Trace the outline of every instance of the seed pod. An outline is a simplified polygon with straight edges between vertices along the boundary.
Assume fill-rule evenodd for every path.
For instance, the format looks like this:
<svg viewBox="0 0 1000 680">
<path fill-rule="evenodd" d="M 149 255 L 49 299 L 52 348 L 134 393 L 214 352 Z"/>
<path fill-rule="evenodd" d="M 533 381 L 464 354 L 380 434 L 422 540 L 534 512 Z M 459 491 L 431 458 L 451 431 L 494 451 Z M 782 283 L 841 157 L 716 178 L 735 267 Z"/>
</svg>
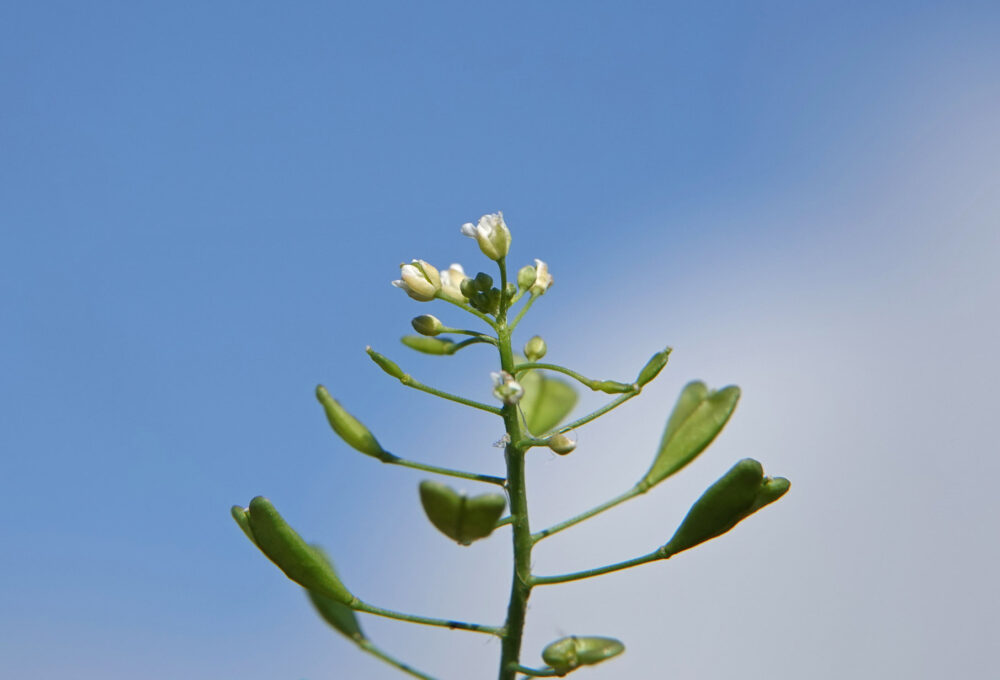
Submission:
<svg viewBox="0 0 1000 680">
<path fill-rule="evenodd" d="M 397 379 L 403 380 L 405 374 L 399 366 L 384 356 L 377 352 L 369 345 L 365 350 L 372 360 L 389 375 Z"/>
<path fill-rule="evenodd" d="M 306 594 L 319 615 L 334 628 L 347 637 L 355 641 L 364 640 L 365 636 L 360 627 L 353 609 L 331 598 L 313 591 L 307 590 Z M 326 553 L 318 546 L 312 545 L 313 552 L 333 571 L 333 565 Z"/>
<path fill-rule="evenodd" d="M 251 501 L 249 506 L 248 521 L 256 543 L 263 553 L 284 572 L 288 578 L 309 590 L 330 598 L 339 603 L 350 606 L 356 599 L 341 582 L 332 567 L 287 524 L 268 499 L 258 496 Z"/>
<path fill-rule="evenodd" d="M 594 636 L 579 637 L 575 636 L 569 636 L 551 643 L 542 650 L 542 659 L 558 673 L 565 673 L 584 665 L 593 665 L 623 653 L 625 648 L 622 642 L 614 638 Z"/>
<path fill-rule="evenodd" d="M 420 334 L 426 336 L 435 336 L 442 332 L 444 327 L 440 320 L 432 315 L 420 315 L 411 320 L 412 327 Z"/>
<path fill-rule="evenodd" d="M 378 458 L 383 457 L 386 452 L 367 428 L 350 414 L 332 397 L 324 386 L 320 385 L 316 387 L 316 395 L 325 410 L 329 423 L 334 430 L 348 445 L 365 454 Z"/>
<path fill-rule="evenodd" d="M 684 387 L 669 418 L 654 462 L 640 484 L 648 488 L 681 470 L 703 451 L 711 443 L 728 421 L 740 397 L 739 387 L 730 386 L 711 393 L 701 381 L 694 381 Z"/>
<path fill-rule="evenodd" d="M 667 364 L 672 348 L 665 348 L 664 350 L 653 355 L 640 372 L 637 378 L 636 383 L 641 387 L 652 381 Z"/>
<path fill-rule="evenodd" d="M 525 425 L 529 432 L 536 435 L 545 434 L 554 428 L 567 417 L 576 404 L 578 394 L 573 386 L 560 379 L 546 377 L 537 371 L 528 371 L 519 375 L 519 381 L 524 390 L 524 394 L 519 404 L 519 408 L 524 417 Z"/>
<path fill-rule="evenodd" d="M 536 335 L 530 339 L 524 346 L 523 351 L 526 358 L 530 361 L 537 361 L 545 356 L 547 350 L 547 346 L 543 338 Z"/>
<path fill-rule="evenodd" d="M 577 444 L 562 433 L 548 438 L 546 441 L 546 445 L 554 452 L 560 455 L 566 455 L 570 453 L 576 448 Z"/>
<path fill-rule="evenodd" d="M 711 485 L 693 505 L 670 541 L 661 550 L 666 558 L 725 533 L 758 509 L 778 499 L 788 490 L 790 483 L 782 478 L 764 479 L 761 464 L 755 460 L 747 458 L 738 462 L 721 478 Z"/>
<path fill-rule="evenodd" d="M 241 529 L 250 540 L 252 542 L 256 545 L 256 540 L 250 527 L 249 521 L 248 508 L 244 508 L 238 505 L 234 505 L 231 509 L 232 516 Z"/>
<path fill-rule="evenodd" d="M 506 506 L 506 497 L 500 494 L 487 494 L 471 497 L 459 493 L 447 486 L 436 482 L 425 480 L 419 484 L 420 497 L 423 508 L 428 518 L 435 527 L 447 536 L 462 545 L 469 545 L 474 541 L 485 537 L 492 533 Z"/>
<path fill-rule="evenodd" d="M 426 354 L 437 355 L 452 355 L 456 350 L 456 343 L 450 340 L 440 338 L 417 335 L 408 335 L 401 338 L 403 344 L 415 350 Z"/>
</svg>

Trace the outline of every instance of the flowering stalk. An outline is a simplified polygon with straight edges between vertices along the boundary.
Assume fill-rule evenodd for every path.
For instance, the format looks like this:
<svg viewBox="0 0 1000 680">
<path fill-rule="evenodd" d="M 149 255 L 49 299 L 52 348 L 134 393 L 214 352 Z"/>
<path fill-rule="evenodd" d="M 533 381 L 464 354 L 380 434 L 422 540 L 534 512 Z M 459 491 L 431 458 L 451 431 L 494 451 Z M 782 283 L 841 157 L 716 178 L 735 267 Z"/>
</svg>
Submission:
<svg viewBox="0 0 1000 680">
<path fill-rule="evenodd" d="M 670 416 L 651 466 L 628 491 L 532 535 L 525 477 L 525 457 L 532 448 L 545 447 L 562 457 L 577 450 L 574 431 L 639 395 L 667 364 L 670 348 L 654 353 L 632 381 L 596 380 L 556 363 L 541 363 L 549 348 L 539 335 L 524 344 L 523 359 L 514 353 L 513 335 L 521 319 L 551 287 L 554 280 L 546 262 L 539 260 L 518 270 L 513 280 L 508 280 L 507 262 L 512 236 L 500 212 L 461 226 L 461 233 L 475 239 L 482 253 L 496 264 L 499 281 L 483 271 L 470 277 L 458 263 L 441 270 L 421 259 L 400 266 L 400 278 L 392 283 L 418 302 L 444 301 L 483 321 L 491 332 L 461 329 L 424 313 L 410 322 L 417 334 L 403 337 L 403 344 L 426 355 L 449 356 L 470 346 L 484 344 L 497 348 L 500 369 L 492 372 L 493 393 L 500 405 L 487 404 L 434 388 L 416 380 L 393 361 L 368 347 L 368 355 L 381 369 L 407 387 L 503 418 L 505 434 L 498 445 L 503 446 L 506 471 L 504 478 L 403 459 L 386 450 L 373 434 L 321 385 L 316 393 L 334 432 L 352 448 L 379 461 L 464 480 L 503 486 L 507 496 L 495 492 L 471 496 L 429 479 L 419 484 L 419 500 L 431 524 L 452 541 L 464 546 L 489 537 L 498 527 L 511 525 L 513 558 L 509 600 L 503 625 L 490 625 L 404 613 L 371 605 L 342 584 L 331 560 L 292 529 L 267 499 L 256 497 L 247 508 L 233 506 L 232 515 L 245 534 L 287 577 L 305 589 L 323 619 L 365 651 L 413 677 L 435 680 L 375 646 L 363 633 L 355 614 L 361 613 L 437 627 L 483 633 L 502 638 L 498 680 L 514 680 L 518 677 L 561 677 L 581 667 L 602 662 L 624 652 L 624 645 L 612 637 L 572 635 L 550 643 L 541 654 L 546 667 L 522 666 L 520 657 L 528 602 L 533 588 L 589 578 L 667 559 L 726 532 L 752 514 L 781 497 L 790 487 L 786 479 L 765 477 L 759 462 L 744 458 L 700 496 L 668 542 L 639 557 L 561 575 L 541 576 L 531 573 L 531 557 L 534 544 L 645 493 L 692 462 L 715 439 L 730 417 L 741 395 L 735 385 L 713 391 L 697 380 L 685 386 Z M 561 374 L 592 390 L 616 396 L 592 412 L 565 423 L 577 400 L 572 384 L 550 374 Z M 458 343 L 446 335 L 471 336 Z"/>
</svg>

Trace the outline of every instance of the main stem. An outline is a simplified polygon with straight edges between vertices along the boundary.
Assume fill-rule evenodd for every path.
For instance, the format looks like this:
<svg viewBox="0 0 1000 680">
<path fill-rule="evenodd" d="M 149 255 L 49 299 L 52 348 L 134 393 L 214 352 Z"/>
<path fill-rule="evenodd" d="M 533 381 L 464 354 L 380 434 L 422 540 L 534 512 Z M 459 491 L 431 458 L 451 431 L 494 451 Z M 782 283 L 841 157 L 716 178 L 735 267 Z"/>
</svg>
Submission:
<svg viewBox="0 0 1000 680">
<path fill-rule="evenodd" d="M 528 513 L 525 478 L 525 447 L 518 445 L 523 438 L 516 405 L 510 404 L 503 407 L 503 417 L 509 442 L 505 448 L 505 455 L 507 471 L 507 488 L 509 496 L 513 543 L 514 565 L 510 597 L 502 644 L 502 650 L 498 680 L 514 680 L 521 647 L 527 604 L 531 589 L 531 558 L 532 540 Z M 514 359 L 511 344 L 512 329 L 507 327 L 504 309 L 498 320 L 498 344 L 502 369 L 513 375 Z"/>
</svg>

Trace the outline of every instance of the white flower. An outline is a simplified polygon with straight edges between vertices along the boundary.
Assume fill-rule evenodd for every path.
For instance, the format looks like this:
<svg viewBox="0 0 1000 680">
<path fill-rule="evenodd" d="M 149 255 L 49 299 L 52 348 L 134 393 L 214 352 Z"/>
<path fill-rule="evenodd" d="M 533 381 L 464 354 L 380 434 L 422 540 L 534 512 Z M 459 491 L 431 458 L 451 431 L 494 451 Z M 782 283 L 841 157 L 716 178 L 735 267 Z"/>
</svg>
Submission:
<svg viewBox="0 0 1000 680">
<path fill-rule="evenodd" d="M 536 278 L 530 289 L 531 295 L 543 295 L 553 283 L 553 279 L 548 270 L 547 264 L 539 259 L 535 259 L 536 265 Z"/>
<path fill-rule="evenodd" d="M 452 264 L 448 269 L 440 272 L 441 289 L 446 296 L 456 301 L 465 302 L 466 298 L 462 293 L 460 288 L 462 281 L 468 278 L 465 273 L 463 267 L 459 264 Z"/>
<path fill-rule="evenodd" d="M 515 380 L 511 374 L 505 371 L 493 372 L 490 374 L 494 384 L 493 395 L 508 405 L 516 404 L 520 400 L 524 393 L 523 387 Z"/>
<path fill-rule="evenodd" d="M 411 264 L 401 264 L 401 279 L 393 281 L 392 285 L 402 289 L 412 298 L 419 301 L 428 301 L 433 300 L 441 289 L 441 282 L 438 270 L 424 260 L 413 260 Z"/>
<path fill-rule="evenodd" d="M 503 219 L 502 211 L 497 213 L 484 215 L 480 218 L 477 225 L 466 223 L 461 227 L 461 234 L 476 239 L 483 253 L 491 259 L 498 260 L 506 256 L 509 250 L 511 239 L 510 233 Z"/>
</svg>

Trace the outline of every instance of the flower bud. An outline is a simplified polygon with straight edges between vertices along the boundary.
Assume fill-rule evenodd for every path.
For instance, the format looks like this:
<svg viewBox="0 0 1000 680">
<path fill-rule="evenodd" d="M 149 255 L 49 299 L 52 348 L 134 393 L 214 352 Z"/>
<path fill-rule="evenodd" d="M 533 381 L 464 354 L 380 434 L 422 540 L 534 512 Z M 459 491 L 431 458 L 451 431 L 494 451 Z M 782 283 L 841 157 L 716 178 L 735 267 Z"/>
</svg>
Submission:
<svg viewBox="0 0 1000 680">
<path fill-rule="evenodd" d="M 594 636 L 579 637 L 575 636 L 569 636 L 556 641 L 545 647 L 542 652 L 542 659 L 557 672 L 564 674 L 583 665 L 592 665 L 621 654 L 625 649 L 623 643 L 613 638 Z"/>
<path fill-rule="evenodd" d="M 544 294 L 553 283 L 553 279 L 548 270 L 547 264 L 539 259 L 535 259 L 536 264 L 535 268 L 536 276 L 534 283 L 530 287 L 530 291 L 532 295 L 536 296 Z"/>
<path fill-rule="evenodd" d="M 500 260 L 508 253 L 511 241 L 511 235 L 503 219 L 502 211 L 494 214 L 483 215 L 475 226 L 471 223 L 462 224 L 461 233 L 476 240 L 482 252 L 491 259 Z"/>
<path fill-rule="evenodd" d="M 471 298 L 479 292 L 474 279 L 467 277 L 461 281 L 459 286 L 461 294 L 466 298 Z"/>
<path fill-rule="evenodd" d="M 537 361 L 545 356 L 547 349 L 546 343 L 541 337 L 536 335 L 530 339 L 524 346 L 523 351 L 526 358 L 530 361 Z"/>
<path fill-rule="evenodd" d="M 440 320 L 432 315 L 421 315 L 411 320 L 411 324 L 416 331 L 421 334 L 427 336 L 435 336 L 442 332 L 444 327 Z"/>
<path fill-rule="evenodd" d="M 572 452 L 576 447 L 576 443 L 564 434 L 557 434 L 547 439 L 546 442 L 547 446 L 555 453 L 559 455 L 566 455 Z"/>
<path fill-rule="evenodd" d="M 534 284 L 536 277 L 536 271 L 534 267 L 530 265 L 526 265 L 519 270 L 517 274 L 517 284 L 522 289 L 528 289 Z"/>
<path fill-rule="evenodd" d="M 478 272 L 474 279 L 476 289 L 484 293 L 489 291 L 493 285 L 493 278 L 484 272 Z"/>
<path fill-rule="evenodd" d="M 409 264 L 400 264 L 401 279 L 393 281 L 392 285 L 402 289 L 412 298 L 419 301 L 428 301 L 433 300 L 441 289 L 441 283 L 439 271 L 424 260 L 414 260 Z"/>
<path fill-rule="evenodd" d="M 265 555 L 285 573 L 288 578 L 309 590 L 349 606 L 356 603 L 356 599 L 344 586 L 329 563 L 319 556 L 281 516 L 267 498 L 258 496 L 250 502 L 248 510 L 248 522 L 257 545 Z"/>
<path fill-rule="evenodd" d="M 494 384 L 493 395 L 505 404 L 510 405 L 516 404 L 524 394 L 524 390 L 520 384 L 515 380 L 511 374 L 505 371 L 498 372 L 494 372 L 490 374 Z"/>
<path fill-rule="evenodd" d="M 372 434 L 365 426 L 352 416 L 332 397 L 324 386 L 320 385 L 316 387 L 316 395 L 324 409 L 331 427 L 350 446 L 363 453 L 380 459 L 386 453 Z"/>
<path fill-rule="evenodd" d="M 456 351 L 457 343 L 447 339 L 417 335 L 408 335 L 401 338 L 401 342 L 405 345 L 413 349 L 422 353 L 434 355 L 451 355 Z"/>
<path fill-rule="evenodd" d="M 460 264 L 452 264 L 449 268 L 440 272 L 441 290 L 444 295 L 453 300 L 460 302 L 464 302 L 466 297 L 462 289 L 462 285 L 465 281 L 469 280 Z"/>
</svg>

